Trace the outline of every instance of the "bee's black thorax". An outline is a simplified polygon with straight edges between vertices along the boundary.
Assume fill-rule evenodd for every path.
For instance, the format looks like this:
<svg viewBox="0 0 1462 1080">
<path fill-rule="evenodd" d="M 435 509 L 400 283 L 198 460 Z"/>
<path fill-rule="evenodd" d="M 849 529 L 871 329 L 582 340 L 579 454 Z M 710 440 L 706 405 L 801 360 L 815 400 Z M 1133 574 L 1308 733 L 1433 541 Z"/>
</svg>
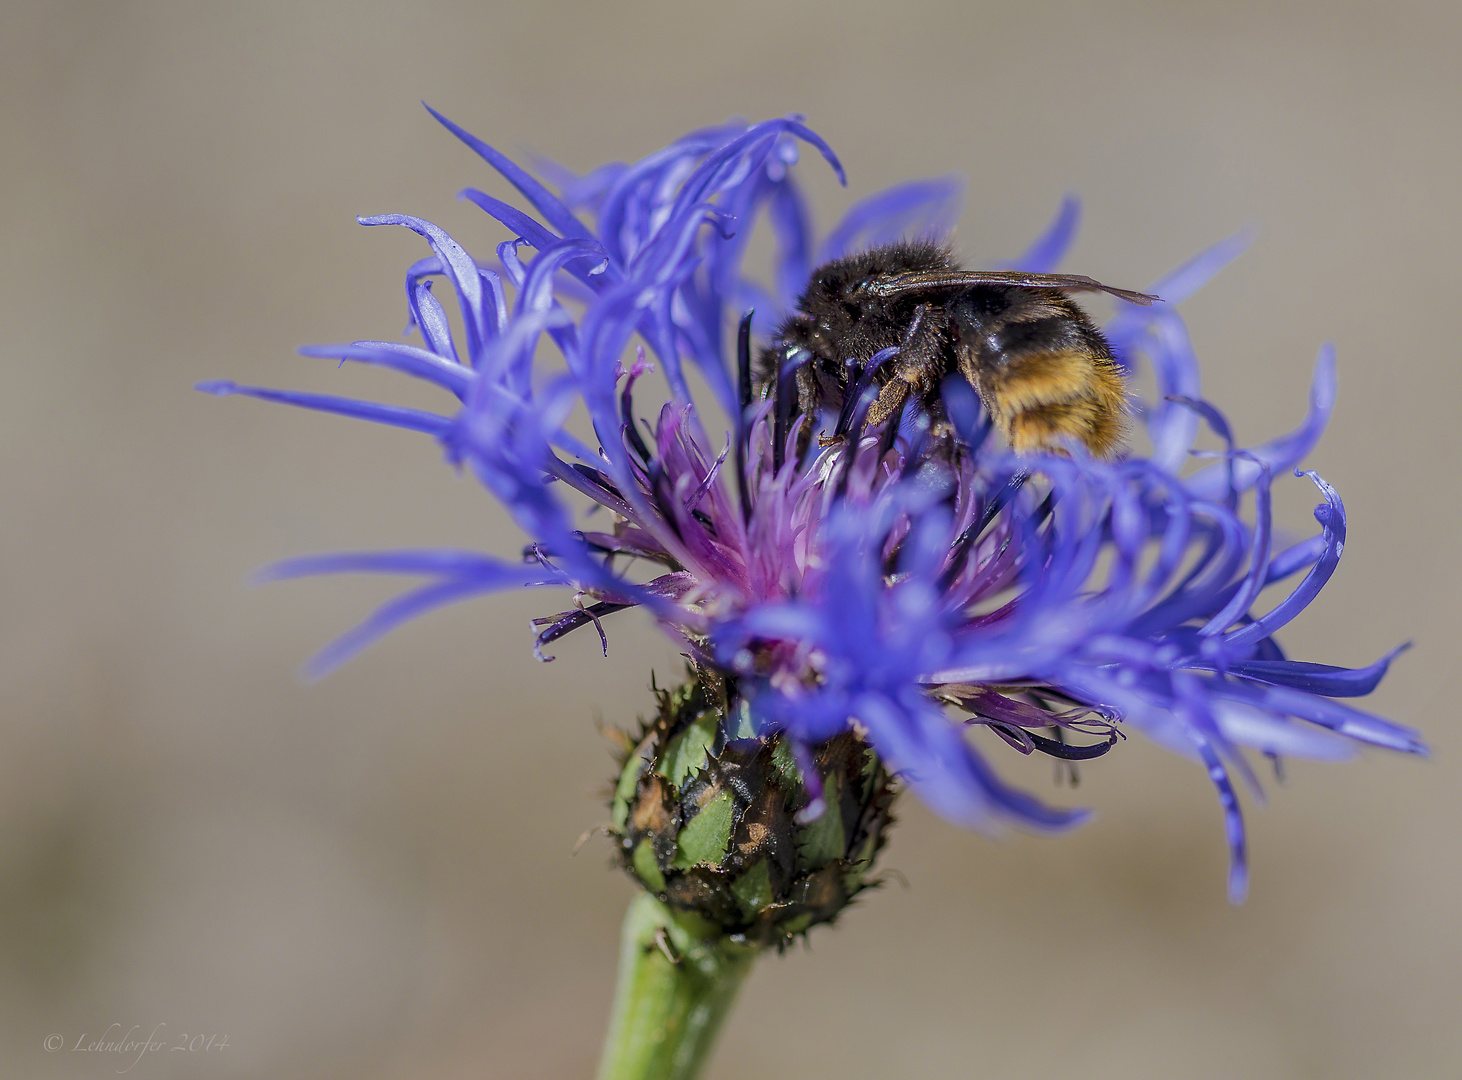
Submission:
<svg viewBox="0 0 1462 1080">
<path fill-rule="evenodd" d="M 902 273 L 951 269 L 956 264 L 948 249 L 932 242 L 916 241 L 874 248 L 827 263 L 816 270 L 798 301 L 796 312 L 783 322 L 771 348 L 763 351 L 759 379 L 765 387 L 796 352 L 804 349 L 809 356 L 797 379 L 800 411 L 815 415 L 820 409 L 839 410 L 853 371 L 861 372 L 875 354 L 886 348 L 904 346 L 897 364 L 884 364 L 870 376 L 883 386 L 901 370 L 913 370 L 915 366 L 943 372 L 954 370 L 953 344 L 944 332 L 948 322 L 942 310 L 932 309 L 923 298 L 904 296 L 884 298 L 864 290 L 866 283 Z M 917 341 L 904 341 L 920 307 L 924 307 Z M 935 377 L 930 388 L 937 391 L 939 379 Z"/>
</svg>

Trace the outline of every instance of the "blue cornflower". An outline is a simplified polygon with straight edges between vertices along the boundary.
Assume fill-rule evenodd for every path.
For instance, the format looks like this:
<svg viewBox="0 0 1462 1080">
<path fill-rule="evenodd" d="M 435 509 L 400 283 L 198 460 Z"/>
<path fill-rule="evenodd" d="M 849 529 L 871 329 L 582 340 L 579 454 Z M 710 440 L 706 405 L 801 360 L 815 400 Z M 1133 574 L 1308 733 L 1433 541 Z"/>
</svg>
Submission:
<svg viewBox="0 0 1462 1080">
<path fill-rule="evenodd" d="M 1340 701 L 1372 691 L 1396 652 L 1361 670 L 1288 660 L 1273 636 L 1313 600 L 1337 566 L 1346 534 L 1340 496 L 1317 474 L 1295 470 L 1322 433 L 1335 397 L 1334 361 L 1327 348 L 1316 363 L 1308 416 L 1295 432 L 1255 447 L 1239 447 L 1220 412 L 1200 396 L 1197 362 L 1174 308 L 1235 253 L 1221 244 L 1152 287 L 1168 304 L 1122 311 L 1105 330 L 1120 356 L 1150 364 L 1158 393 L 1136 408 L 1153 450 L 1110 463 L 1080 454 L 1016 457 L 992 444 L 973 391 L 955 379 L 946 388 L 946 422 L 915 413 L 837 440 L 819 439 L 822 417 L 791 414 L 785 377 L 753 378 L 747 341 L 789 308 L 815 265 L 872 244 L 947 225 L 955 190 L 947 181 L 903 185 L 858 204 L 818 247 L 791 171 L 799 141 L 814 146 L 842 178 L 832 149 L 795 118 L 698 130 L 640 161 L 559 178 L 560 195 L 448 119 L 432 114 L 516 187 L 537 217 L 471 188 L 463 193 L 513 234 L 481 263 L 434 224 L 399 214 L 360 219 L 415 230 L 432 250 L 406 273 L 407 305 L 421 344 L 368 341 L 306 349 L 305 354 L 382 365 L 437 384 L 455 400 L 440 414 L 343 398 L 211 383 L 202 390 L 249 395 L 428 433 L 502 502 L 531 539 L 521 562 L 443 550 L 324 555 L 282 563 L 275 577 L 357 570 L 425 576 L 429 583 L 388 604 L 315 660 L 316 672 L 331 668 L 401 622 L 447 602 L 516 585 L 573 589 L 573 607 L 541 620 L 535 651 L 590 623 L 608 647 L 602 620 L 627 607 L 644 606 L 695 663 L 731 678 L 755 731 L 784 733 L 798 758 L 855 724 L 935 811 L 971 827 L 1076 825 L 1085 812 L 1050 807 L 1001 781 L 964 730 L 985 725 L 1017 750 L 1073 759 L 1098 755 L 1132 729 L 1203 763 L 1220 794 L 1232 853 L 1230 895 L 1242 897 L 1246 878 L 1243 825 L 1233 777 L 1257 786 L 1242 747 L 1274 757 L 1344 758 L 1358 742 L 1424 754 L 1418 735 Z M 1318 535 L 1278 549 L 1271 520 L 1270 486 L 1293 471 L 1319 489 Z M 741 267 L 750 225 L 764 212 L 778 244 L 770 290 Z M 1071 240 L 1077 215 L 1072 203 L 1016 267 L 1048 272 Z M 633 402 L 653 356 L 669 396 L 648 423 Z M 1205 425 L 1227 448 L 1183 476 Z M 1265 587 L 1299 577 L 1286 596 L 1260 615 L 1254 608 Z M 586 503 L 612 512 L 602 531 L 580 527 L 575 515 Z M 461 328 L 455 332 L 432 284 L 443 278 L 453 291 Z M 693 402 L 687 360 L 715 402 L 709 413 Z M 588 442 L 569 421 L 581 407 L 594 429 Z M 736 349 L 731 349 L 731 323 L 749 308 Z M 539 356 L 546 336 L 558 359 Z"/>
</svg>

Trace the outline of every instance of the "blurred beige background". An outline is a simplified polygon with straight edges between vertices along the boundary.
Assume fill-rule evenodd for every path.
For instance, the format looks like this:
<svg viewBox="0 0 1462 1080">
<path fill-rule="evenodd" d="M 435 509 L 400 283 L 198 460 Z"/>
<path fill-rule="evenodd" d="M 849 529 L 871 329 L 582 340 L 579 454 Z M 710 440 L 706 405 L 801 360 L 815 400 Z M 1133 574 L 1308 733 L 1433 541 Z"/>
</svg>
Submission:
<svg viewBox="0 0 1462 1080">
<path fill-rule="evenodd" d="M 1295 766 L 1264 808 L 1250 805 L 1254 885 L 1245 907 L 1226 904 L 1220 813 L 1201 769 L 1134 741 L 1085 770 L 1079 790 L 1053 789 L 1047 765 L 997 759 L 1051 798 L 1096 806 L 1096 823 L 1063 838 L 967 836 L 908 802 L 885 864 L 907 876 L 752 976 L 711 1072 L 712 1077 L 1452 1077 L 1462 1074 L 1462 870 L 1454 681 L 1461 637 L 1457 316 L 1462 10 L 1454 3 L 960 3 L 727 5 L 449 2 L 5 3 L 0 7 L 4 381 L 0 404 L 0 1075 L 31 1078 L 542 1078 L 591 1076 L 611 992 L 618 920 L 630 891 L 598 839 L 571 858 L 610 767 L 593 718 L 628 722 L 647 707 L 649 669 L 674 673 L 675 655 L 632 613 L 614 623 L 608 661 L 588 634 L 565 642 L 553 666 L 531 661 L 528 619 L 556 609 L 549 595 L 484 599 L 419 621 L 318 685 L 299 679 L 301 662 L 392 592 L 395 582 L 340 578 L 250 588 L 248 574 L 279 556 L 343 548 L 458 544 L 511 553 L 519 539 L 503 514 L 420 437 L 191 391 L 205 377 L 426 402 L 417 387 L 293 356 L 299 343 L 400 335 L 404 267 L 425 250 L 407 233 L 358 228 L 356 213 L 420 212 L 484 253 L 503 233 L 453 196 L 463 185 L 504 186 L 423 112 L 422 98 L 508 152 L 538 151 L 578 169 L 646 153 L 695 125 L 802 110 L 843 156 L 852 186 L 841 192 L 814 158 L 804 171 L 826 224 L 852 199 L 910 177 L 963 171 L 971 187 L 957 241 L 971 259 L 1018 253 L 1071 190 L 1084 198 L 1085 226 L 1067 267 L 1139 287 L 1223 236 L 1257 225 L 1252 249 L 1186 307 L 1212 398 L 1252 440 L 1297 422 L 1318 345 L 1338 343 L 1342 399 L 1314 464 L 1345 496 L 1353 531 L 1339 575 L 1284 641 L 1297 658 L 1357 665 L 1415 638 L 1370 705 L 1427 733 L 1436 751 L 1426 763 L 1371 753 L 1343 766 Z M 226 1034 L 227 1048 L 126 1057 L 69 1050 L 113 1024 L 164 1040 Z M 1282 500 L 1287 525 L 1309 530 L 1312 489 L 1292 480 Z"/>
</svg>

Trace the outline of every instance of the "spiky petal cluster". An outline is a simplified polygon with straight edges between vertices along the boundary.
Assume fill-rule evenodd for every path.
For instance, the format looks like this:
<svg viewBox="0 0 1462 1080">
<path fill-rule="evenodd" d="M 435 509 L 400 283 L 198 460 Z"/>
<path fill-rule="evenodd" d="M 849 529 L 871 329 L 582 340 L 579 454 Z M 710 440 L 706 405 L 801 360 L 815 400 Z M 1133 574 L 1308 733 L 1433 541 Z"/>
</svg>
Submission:
<svg viewBox="0 0 1462 1080">
<path fill-rule="evenodd" d="M 752 388 L 745 340 L 774 326 L 817 262 L 918 229 L 939 229 L 955 195 L 947 181 L 904 185 L 858 204 L 818 248 L 791 171 L 799 141 L 813 145 L 842 177 L 832 150 L 795 118 L 701 130 L 638 162 L 559 178 L 560 195 L 454 123 L 437 119 L 514 185 L 537 217 L 472 188 L 463 194 L 510 230 L 492 262 L 478 262 L 436 225 L 400 214 L 360 220 L 415 230 L 432 250 L 406 274 L 407 303 L 420 344 L 367 341 L 308 349 L 305 354 L 379 365 L 437 384 L 452 399 L 441 413 L 217 382 L 202 389 L 262 397 L 427 433 L 506 505 L 532 541 L 521 564 L 453 550 L 306 557 L 277 567 L 277 576 L 357 570 L 422 575 L 428 583 L 383 608 L 317 659 L 317 671 L 336 664 L 400 622 L 446 602 L 515 585 L 571 588 L 575 606 L 543 622 L 536 648 L 627 607 L 644 606 L 695 660 L 727 675 L 762 730 L 783 730 L 803 752 L 855 724 L 937 812 L 973 827 L 1074 825 L 1083 812 L 1052 808 L 1002 782 L 967 737 L 969 724 L 985 725 L 1020 750 L 1089 757 L 1131 728 L 1203 763 L 1221 794 L 1232 852 L 1231 894 L 1245 890 L 1244 832 L 1232 775 L 1252 780 L 1242 746 L 1273 756 L 1344 757 L 1357 742 L 1422 753 L 1417 735 L 1337 700 L 1370 693 L 1392 657 L 1358 671 L 1288 660 L 1272 636 L 1310 603 L 1334 571 L 1346 536 L 1341 499 L 1317 474 L 1319 535 L 1278 549 L 1271 524 L 1270 485 L 1293 470 L 1318 439 L 1334 401 L 1333 357 L 1320 355 L 1307 419 L 1289 436 L 1238 449 L 1221 415 L 1200 397 L 1196 362 L 1173 306 L 1234 253 L 1222 244 L 1153 287 L 1169 304 L 1121 313 L 1106 330 L 1119 354 L 1150 363 L 1159 393 L 1140 411 L 1153 451 L 1110 464 L 1076 457 L 1014 458 L 987 445 L 975 396 L 956 379 L 946 390 L 949 424 L 911 415 L 886 430 L 874 429 L 824 416 L 795 416 L 784 384 Z M 741 265 L 752 223 L 764 213 L 775 237 L 774 289 L 764 290 Z M 1051 270 L 1075 229 L 1071 204 L 1017 267 Z M 652 425 L 641 420 L 631 396 L 648 370 L 647 349 L 669 389 Z M 1201 470 L 1181 476 L 1204 424 L 1228 446 Z M 575 514 L 587 502 L 612 512 L 603 532 L 579 527 Z M 739 366 L 729 349 L 732 320 L 754 306 L 759 321 L 743 323 Z M 448 283 L 461 318 L 456 332 L 431 285 Z M 687 360 L 716 405 L 709 413 L 693 404 Z M 1298 577 L 1280 601 L 1258 613 L 1261 591 Z M 1066 741 L 1071 730 L 1104 737 L 1084 748 Z M 582 407 L 593 437 L 570 422 Z"/>
</svg>

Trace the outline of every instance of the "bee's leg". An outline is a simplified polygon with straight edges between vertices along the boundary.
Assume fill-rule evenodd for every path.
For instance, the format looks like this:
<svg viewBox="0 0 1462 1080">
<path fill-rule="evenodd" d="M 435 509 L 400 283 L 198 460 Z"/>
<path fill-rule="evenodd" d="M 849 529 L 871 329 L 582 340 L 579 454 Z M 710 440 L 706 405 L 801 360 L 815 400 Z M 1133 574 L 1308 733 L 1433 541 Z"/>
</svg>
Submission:
<svg viewBox="0 0 1462 1080">
<path fill-rule="evenodd" d="M 820 389 L 812 361 L 797 368 L 795 375 L 798 399 L 798 412 L 808 417 L 810 423 L 818 414 L 822 403 Z"/>
<path fill-rule="evenodd" d="M 895 365 L 895 373 L 883 386 L 869 411 L 865 427 L 872 427 L 886 422 L 903 408 L 911 393 L 922 399 L 937 383 L 937 375 L 931 373 L 937 369 L 945 322 L 942 310 L 922 303 L 917 308 L 897 352 L 889 362 Z"/>
<path fill-rule="evenodd" d="M 864 428 L 873 428 L 886 422 L 901 411 L 912 388 L 910 383 L 899 377 L 887 381 L 870 407 Z"/>
</svg>

